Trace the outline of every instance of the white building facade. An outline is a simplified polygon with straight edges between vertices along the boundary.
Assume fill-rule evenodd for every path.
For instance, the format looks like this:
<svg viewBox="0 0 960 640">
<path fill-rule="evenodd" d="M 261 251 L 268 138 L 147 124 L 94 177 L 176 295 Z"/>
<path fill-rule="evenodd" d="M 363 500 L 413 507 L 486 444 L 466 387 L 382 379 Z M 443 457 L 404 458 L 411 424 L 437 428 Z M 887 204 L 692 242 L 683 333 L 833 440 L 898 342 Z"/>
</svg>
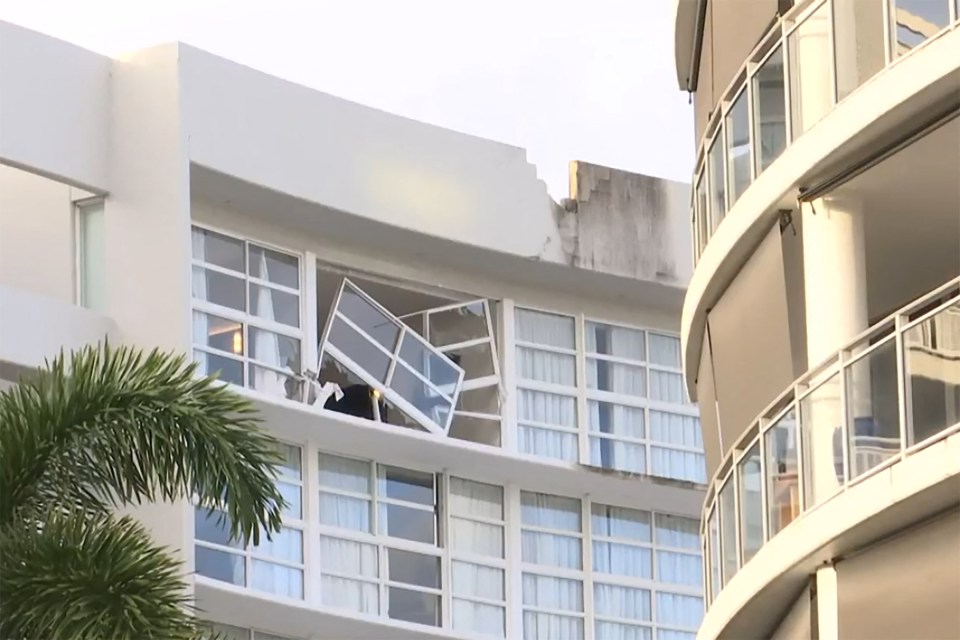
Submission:
<svg viewBox="0 0 960 640">
<path fill-rule="evenodd" d="M 233 542 L 213 514 L 196 510 L 188 500 L 146 506 L 135 513 L 181 558 L 199 614 L 231 638 L 249 640 L 351 638 L 518 638 L 614 640 L 692 640 L 703 614 L 703 582 L 698 520 L 706 476 L 698 413 L 683 389 L 679 311 L 692 263 L 685 215 L 687 186 L 578 163 L 571 170 L 571 198 L 556 206 L 520 149 L 418 123 L 297 86 L 187 46 L 168 44 L 114 60 L 9 24 L 0 23 L 0 384 L 9 385 L 57 352 L 102 340 L 181 351 L 251 399 L 287 455 L 279 481 L 289 504 L 281 533 L 256 547 Z"/>
<path fill-rule="evenodd" d="M 960 335 L 960 7 L 956 0 L 679 0 L 676 15 L 676 60 L 679 85 L 694 95 L 698 153 L 691 198 L 695 267 L 681 317 L 686 387 L 700 406 L 709 485 L 702 515 L 707 611 L 697 638 L 944 638 L 960 636 Z"/>
</svg>

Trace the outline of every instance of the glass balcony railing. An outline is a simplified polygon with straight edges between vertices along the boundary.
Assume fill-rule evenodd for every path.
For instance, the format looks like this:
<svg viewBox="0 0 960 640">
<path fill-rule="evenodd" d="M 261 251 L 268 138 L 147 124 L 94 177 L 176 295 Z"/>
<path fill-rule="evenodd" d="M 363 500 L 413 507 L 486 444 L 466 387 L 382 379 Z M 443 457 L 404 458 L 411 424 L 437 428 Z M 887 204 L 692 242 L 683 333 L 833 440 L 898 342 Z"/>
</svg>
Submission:
<svg viewBox="0 0 960 640">
<path fill-rule="evenodd" d="M 813 0 L 799 2 L 771 29 L 745 63 L 714 112 L 700 145 L 692 195 L 694 252 L 697 261 L 718 226 L 748 186 L 776 160 L 787 147 L 875 74 L 940 34 L 957 26 L 960 0 Z"/>
<path fill-rule="evenodd" d="M 760 415 L 730 452 L 708 489 L 702 520 L 708 602 L 712 601 L 730 579 L 773 537 L 811 509 L 900 460 L 960 430 L 960 276 L 905 307 L 867 331 L 822 364 L 801 377 Z"/>
</svg>

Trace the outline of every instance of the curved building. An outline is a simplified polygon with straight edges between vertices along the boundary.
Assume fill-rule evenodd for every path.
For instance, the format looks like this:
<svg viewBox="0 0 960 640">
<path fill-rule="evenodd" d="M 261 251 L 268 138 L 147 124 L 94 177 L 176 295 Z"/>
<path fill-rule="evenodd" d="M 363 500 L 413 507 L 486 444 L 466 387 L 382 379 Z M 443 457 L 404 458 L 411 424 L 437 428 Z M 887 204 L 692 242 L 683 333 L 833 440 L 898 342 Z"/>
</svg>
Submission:
<svg viewBox="0 0 960 640">
<path fill-rule="evenodd" d="M 280 535 L 255 547 L 231 539 L 224 524 L 186 499 L 136 510 L 158 541 L 178 551 L 199 614 L 234 640 L 395 640 L 503 638 L 535 640 L 693 640 L 703 614 L 698 518 L 707 479 L 697 411 L 683 390 L 679 329 L 683 295 L 692 265 L 686 218 L 687 185 L 576 162 L 571 169 L 571 197 L 556 205 L 522 149 L 428 125 L 314 91 L 182 44 L 165 45 L 113 59 L 13 25 L 0 23 L 0 389 L 54 354 L 110 336 L 114 342 L 182 351 L 251 399 L 287 456 L 279 482 L 289 503 Z"/>
<path fill-rule="evenodd" d="M 698 149 L 691 199 L 695 268 L 684 303 L 681 332 L 685 383 L 700 407 L 709 484 L 701 518 L 707 612 L 697 638 L 960 638 L 960 174 L 960 7 L 955 0 L 678 0 L 676 15 L 676 69 L 680 88 L 693 94 Z"/>
</svg>

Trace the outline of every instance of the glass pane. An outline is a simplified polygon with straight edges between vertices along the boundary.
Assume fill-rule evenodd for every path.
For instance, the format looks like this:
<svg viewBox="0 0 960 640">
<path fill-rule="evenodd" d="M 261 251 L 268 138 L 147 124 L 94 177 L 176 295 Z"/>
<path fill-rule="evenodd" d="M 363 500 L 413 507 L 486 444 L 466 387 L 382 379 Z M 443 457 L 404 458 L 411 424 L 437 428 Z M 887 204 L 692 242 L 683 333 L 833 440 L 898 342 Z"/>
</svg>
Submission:
<svg viewBox="0 0 960 640">
<path fill-rule="evenodd" d="M 685 393 L 683 379 L 681 374 L 652 370 L 649 372 L 650 378 L 650 398 L 657 401 L 678 404 L 689 404 Z"/>
<path fill-rule="evenodd" d="M 804 21 L 788 38 L 790 66 L 792 131 L 794 140 L 823 117 L 833 106 L 833 90 L 829 70 L 831 63 L 831 52 L 829 14 L 830 3 L 823 3 L 819 8 L 807 17 Z"/>
<path fill-rule="evenodd" d="M 834 0 L 833 14 L 834 18 L 834 38 L 836 61 L 837 91 L 839 100 L 843 99 L 883 68 L 885 62 L 883 6 L 883 2 L 864 2 L 860 0 Z"/>
<path fill-rule="evenodd" d="M 379 613 L 379 586 L 376 584 L 323 575 L 321 579 L 321 597 L 323 606 L 339 609 L 345 609 L 375 615 Z"/>
<path fill-rule="evenodd" d="M 367 532 L 371 532 L 371 501 L 363 499 L 329 493 L 321 491 L 319 508 L 320 514 L 320 523 L 327 525 L 347 529 Z"/>
<path fill-rule="evenodd" d="M 297 480 L 301 479 L 301 450 L 298 446 L 279 443 L 277 447 L 283 459 L 278 466 L 279 476 Z"/>
<path fill-rule="evenodd" d="M 348 285 L 344 289 L 338 305 L 338 310 L 371 337 L 391 353 L 395 350 L 401 327 L 382 311 L 374 306 L 369 301 Z"/>
<path fill-rule="evenodd" d="M 594 541 L 592 545 L 593 559 L 593 570 L 598 573 L 653 579 L 652 558 L 652 553 L 650 549 L 636 546 L 609 542 Z"/>
<path fill-rule="evenodd" d="M 440 626 L 440 596 L 431 594 L 394 587 L 389 587 L 387 592 L 388 602 L 388 614 L 390 618 L 421 624 L 433 626 Z"/>
<path fill-rule="evenodd" d="M 230 522 L 226 514 L 220 511 L 210 511 L 204 508 L 195 507 L 195 539 L 202 541 L 238 549 L 244 549 L 243 543 L 230 538 Z"/>
<path fill-rule="evenodd" d="M 503 526 L 478 522 L 452 517 L 450 521 L 450 547 L 457 551 L 493 557 L 502 558 L 504 554 L 504 537 Z"/>
<path fill-rule="evenodd" d="M 908 436 L 910 445 L 927 439 L 960 422 L 960 303 L 956 303 L 907 331 L 904 335 L 906 375 L 911 402 L 912 429 Z"/>
<path fill-rule="evenodd" d="M 523 309 L 515 309 L 515 321 L 516 337 L 518 341 L 573 350 L 575 346 L 575 325 L 572 317 Z"/>
<path fill-rule="evenodd" d="M 390 357 L 378 349 L 366 338 L 362 336 L 339 318 L 334 318 L 327 341 L 369 373 L 376 381 L 385 382 L 390 363 Z"/>
<path fill-rule="evenodd" d="M 658 365 L 677 368 L 681 368 L 680 341 L 678 337 L 665 335 L 654 333 L 649 333 L 650 349 L 650 359 L 651 363 Z"/>
<path fill-rule="evenodd" d="M 518 389 L 518 421 L 523 422 L 534 422 L 570 428 L 577 428 L 576 407 L 575 397 L 523 389 Z"/>
<path fill-rule="evenodd" d="M 287 503 L 288 506 L 283 511 L 284 515 L 296 519 L 302 519 L 302 490 L 300 486 L 291 484 L 284 482 L 277 482 L 277 487 Z"/>
<path fill-rule="evenodd" d="M 575 356 L 544 351 L 522 347 L 517 347 L 517 354 L 519 375 L 521 379 L 532 380 L 567 386 L 572 386 L 576 384 L 575 369 Z"/>
<path fill-rule="evenodd" d="M 424 381 L 403 364 L 398 362 L 394 370 L 390 384 L 390 388 L 425 415 L 429 419 L 441 427 L 445 427 L 449 413 L 452 407 L 451 401 L 433 389 Z"/>
<path fill-rule="evenodd" d="M 703 615 L 703 603 L 702 598 L 678 594 L 659 592 L 657 596 L 657 623 L 695 629 L 700 625 Z"/>
<path fill-rule="evenodd" d="M 522 573 L 522 601 L 524 605 L 546 609 L 579 612 L 583 612 L 583 583 L 578 580 L 532 574 L 528 573 Z"/>
<path fill-rule="evenodd" d="M 499 420 L 501 407 L 500 402 L 500 390 L 498 385 L 495 384 L 491 386 L 478 388 L 473 390 L 462 390 L 457 400 L 457 411 L 471 412 L 485 414 L 490 414 Z"/>
<path fill-rule="evenodd" d="M 435 544 L 435 528 L 436 518 L 434 512 L 392 504 L 379 504 L 378 526 L 380 534 L 430 544 Z"/>
<path fill-rule="evenodd" d="M 194 311 L 192 316 L 193 320 L 193 343 L 237 355 L 243 355 L 244 347 L 243 324 L 236 321 L 200 312 Z"/>
<path fill-rule="evenodd" d="M 285 527 L 273 534 L 271 539 L 267 539 L 266 536 L 262 537 L 259 543 L 250 547 L 259 555 L 283 561 L 293 564 L 303 564 L 303 554 L 302 531 Z"/>
<path fill-rule="evenodd" d="M 892 0 L 891 13 L 895 23 L 895 57 L 905 55 L 944 28 L 950 23 L 950 12 L 948 0 Z"/>
<path fill-rule="evenodd" d="M 723 583 L 727 584 L 737 571 L 738 565 L 736 536 L 737 532 L 737 527 L 735 505 L 735 490 L 732 476 L 722 488 L 719 495 L 719 501 L 721 524 L 721 547 Z"/>
<path fill-rule="evenodd" d="M 195 570 L 198 575 L 241 586 L 246 586 L 245 565 L 245 560 L 244 556 L 197 546 L 195 550 Z"/>
<path fill-rule="evenodd" d="M 463 562 L 452 561 L 452 590 L 455 595 L 471 596 L 491 600 L 504 600 L 504 573 L 502 569 Z"/>
<path fill-rule="evenodd" d="M 741 531 L 742 559 L 745 564 L 759 549 L 763 543 L 761 487 L 761 462 L 759 442 L 749 449 L 736 469 L 739 475 Z"/>
<path fill-rule="evenodd" d="M 350 540 L 320 536 L 320 553 L 321 571 L 344 575 L 374 579 L 379 576 L 378 565 L 378 550 L 375 545 L 362 543 Z"/>
<path fill-rule="evenodd" d="M 576 532 L 581 532 L 581 503 L 578 499 L 524 491 L 521 494 L 521 519 L 523 524 L 557 530 Z"/>
<path fill-rule="evenodd" d="M 699 521 L 695 519 L 662 514 L 657 514 L 656 519 L 655 540 L 658 545 L 696 550 L 700 549 Z"/>
<path fill-rule="evenodd" d="M 621 619 L 642 620 L 647 621 L 651 619 L 651 602 L 650 590 L 621 586 L 601 584 L 594 584 L 594 607 L 596 615 L 612 617 Z"/>
<path fill-rule="evenodd" d="M 217 375 L 221 381 L 242 386 L 244 383 L 244 378 L 243 365 L 242 361 L 236 360 L 228 357 L 194 350 L 194 361 L 198 363 L 198 372 L 202 375 Z"/>
<path fill-rule="evenodd" d="M 720 545 L 719 514 L 718 509 L 714 508 L 710 516 L 708 523 L 709 549 L 710 585 L 712 596 L 714 599 L 721 589 L 721 568 Z"/>
<path fill-rule="evenodd" d="M 798 467 L 798 440 L 796 414 L 792 408 L 765 434 L 767 459 L 766 463 L 769 536 L 772 537 L 797 517 L 800 511 Z"/>
<path fill-rule="evenodd" d="M 589 442 L 590 448 L 590 465 L 610 469 L 614 469 L 631 473 L 646 473 L 646 446 L 642 444 L 614 440 L 609 438 L 591 437 Z"/>
<path fill-rule="evenodd" d="M 700 555 L 689 554 L 670 551 L 657 551 L 657 581 L 675 584 L 683 584 L 698 587 L 702 586 L 702 563 Z"/>
<path fill-rule="evenodd" d="M 642 542 L 651 542 L 651 516 L 649 512 L 634 509 L 597 504 L 593 504 L 591 508 L 592 519 L 591 524 L 593 537 L 611 537 L 615 538 L 636 540 Z"/>
<path fill-rule="evenodd" d="M 454 388 L 459 378 L 459 372 L 445 356 L 432 350 L 419 340 L 411 332 L 406 332 L 403 337 L 400 353 L 400 358 L 413 369 L 429 380 L 448 395 L 453 396 Z"/>
<path fill-rule="evenodd" d="M 251 243 L 249 247 L 249 272 L 251 276 L 293 289 L 299 289 L 299 261 L 297 257 L 261 247 Z"/>
<path fill-rule="evenodd" d="M 255 559 L 253 559 L 251 565 L 251 588 L 284 597 L 299 599 L 303 599 L 303 570 L 280 565 Z"/>
<path fill-rule="evenodd" d="M 603 360 L 586 358 L 586 375 L 588 388 L 592 389 L 641 397 L 646 397 L 646 367 L 630 365 Z"/>
<path fill-rule="evenodd" d="M 431 506 L 435 504 L 434 473 L 412 470 L 384 465 L 379 465 L 379 487 L 380 495 L 393 499 L 416 503 Z"/>
<path fill-rule="evenodd" d="M 519 425 L 518 430 L 518 447 L 520 452 L 538 456 L 572 462 L 576 462 L 579 458 L 579 446 L 576 434 L 548 429 Z"/>
<path fill-rule="evenodd" d="M 651 474 L 663 477 L 679 479 L 704 484 L 706 483 L 706 469 L 704 454 L 651 445 L 650 450 Z"/>
<path fill-rule="evenodd" d="M 725 129 L 727 139 L 728 169 L 730 196 L 730 203 L 734 203 L 750 184 L 751 180 L 749 126 L 749 108 L 746 89 L 735 100 L 726 118 Z"/>
<path fill-rule="evenodd" d="M 643 331 L 593 322 L 586 322 L 586 333 L 585 340 L 587 353 L 592 353 L 610 355 L 640 361 L 645 361 L 645 337 Z"/>
<path fill-rule="evenodd" d="M 707 177 L 701 176 L 696 188 L 697 228 L 698 238 L 697 259 L 706 245 L 710 236 L 710 220 L 709 203 L 707 189 Z"/>
<path fill-rule="evenodd" d="M 844 482 L 844 467 L 841 428 L 842 423 L 840 377 L 836 374 L 800 402 L 800 413 L 803 453 L 805 470 L 803 475 L 805 502 L 808 508 L 835 494 Z"/>
<path fill-rule="evenodd" d="M 716 231 L 726 212 L 726 204 L 725 200 L 726 186 L 724 167 L 724 143 L 721 130 L 720 130 L 708 152 L 707 160 L 710 194 L 710 205 L 712 225 L 712 231 Z"/>
<path fill-rule="evenodd" d="M 319 453 L 320 484 L 325 487 L 367 494 L 371 494 L 371 466 L 369 462 L 322 453 Z"/>
<path fill-rule="evenodd" d="M 463 306 L 435 313 L 429 314 L 429 339 L 431 344 L 438 347 L 447 345 L 456 344 L 480 338 L 489 336 L 487 321 L 484 302 L 478 301 Z"/>
<path fill-rule="evenodd" d="M 246 299 L 245 284 L 242 278 L 194 266 L 192 270 L 192 294 L 194 299 L 205 300 L 214 304 L 230 308 L 242 312 L 246 312 Z"/>
<path fill-rule="evenodd" d="M 452 514 L 460 514 L 468 517 L 473 516 L 499 520 L 503 520 L 503 487 L 451 477 L 450 482 L 450 500 L 449 509 Z"/>
<path fill-rule="evenodd" d="M 521 556 L 523 561 L 528 563 L 572 569 L 582 569 L 582 548 L 580 539 L 563 535 L 526 531 L 522 531 L 521 546 Z"/>
<path fill-rule="evenodd" d="M 291 399 L 299 399 L 301 387 L 300 383 L 290 376 L 279 373 L 271 369 L 250 364 L 248 368 L 248 387 L 276 397 Z"/>
<path fill-rule="evenodd" d="M 899 402 L 897 388 L 897 361 L 895 341 L 889 338 L 886 343 L 852 364 L 847 371 L 848 409 L 852 415 L 852 427 L 848 433 L 848 446 L 850 470 L 850 477 L 854 478 L 900 453 Z"/>
<path fill-rule="evenodd" d="M 584 636 L 584 620 L 580 617 L 568 616 L 530 611 L 523 611 L 523 640 L 536 640 L 560 638 L 567 640 L 582 640 Z"/>
<path fill-rule="evenodd" d="M 393 582 L 397 582 L 429 588 L 440 589 L 440 558 L 435 556 L 388 548 L 387 553 L 388 579 Z"/>
<path fill-rule="evenodd" d="M 500 638 L 505 637 L 505 612 L 504 607 L 453 598 L 452 603 L 452 610 L 453 626 L 455 630 Z"/>
<path fill-rule="evenodd" d="M 192 255 L 194 259 L 235 271 L 241 274 L 245 274 L 244 261 L 244 245 L 243 241 L 211 231 L 194 227 L 192 231 Z"/>
<path fill-rule="evenodd" d="M 700 423 L 698 417 L 651 410 L 650 415 L 651 426 L 650 433 L 651 440 L 664 443 L 699 449 L 703 447 Z"/>
<path fill-rule="evenodd" d="M 445 351 L 445 355 L 454 363 L 465 371 L 464 380 L 472 380 L 495 375 L 494 361 L 495 355 L 490 343 L 469 346 L 449 351 Z"/>
<path fill-rule="evenodd" d="M 624 437 L 641 438 L 645 437 L 644 420 L 644 412 L 642 408 L 632 407 L 606 402 L 589 400 L 588 405 L 590 420 L 589 425 L 590 431 L 615 435 Z"/>
<path fill-rule="evenodd" d="M 596 620 L 594 624 L 595 640 L 652 640 L 652 629 L 642 626 Z"/>
<path fill-rule="evenodd" d="M 249 326 L 249 352 L 250 358 L 268 366 L 293 372 L 301 372 L 300 351 L 300 340 L 251 326 Z"/>
<path fill-rule="evenodd" d="M 250 312 L 255 316 L 292 327 L 300 327 L 300 296 L 291 293 L 251 283 L 249 287 L 250 303 Z"/>
<path fill-rule="evenodd" d="M 778 46 L 770 56 L 757 71 L 753 79 L 753 93 L 755 104 L 755 139 L 757 170 L 758 174 L 769 166 L 782 152 L 786 145 L 786 117 L 783 48 Z"/>
</svg>

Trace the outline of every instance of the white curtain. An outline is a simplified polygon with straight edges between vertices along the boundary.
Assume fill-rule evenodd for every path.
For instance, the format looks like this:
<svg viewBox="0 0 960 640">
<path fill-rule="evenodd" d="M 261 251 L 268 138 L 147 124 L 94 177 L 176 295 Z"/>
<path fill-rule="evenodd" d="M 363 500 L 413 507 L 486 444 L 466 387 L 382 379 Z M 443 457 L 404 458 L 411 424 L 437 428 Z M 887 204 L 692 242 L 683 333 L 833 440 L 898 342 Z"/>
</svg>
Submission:
<svg viewBox="0 0 960 640">
<path fill-rule="evenodd" d="M 256 589 L 288 597 L 303 598 L 303 570 L 276 564 L 262 560 L 253 559 L 251 586 Z M 298 530 L 283 527 L 280 532 L 273 534 L 272 539 L 262 538 L 259 544 L 254 547 L 259 555 L 301 565 L 303 561 L 303 534 Z"/>
<path fill-rule="evenodd" d="M 521 518 L 524 525 L 578 533 L 582 530 L 580 507 L 580 500 L 531 492 L 522 492 L 521 497 Z M 522 558 L 524 562 L 553 566 L 578 569 L 582 567 L 582 543 L 579 537 L 536 531 L 523 530 L 521 541 Z"/>
<path fill-rule="evenodd" d="M 691 632 L 687 632 L 665 629 L 658 629 L 657 640 L 696 640 L 696 634 Z"/>
<path fill-rule="evenodd" d="M 371 532 L 371 501 L 359 498 L 320 491 L 320 519 L 322 524 L 347 529 L 366 532 Z"/>
<path fill-rule="evenodd" d="M 588 353 L 596 353 L 613 355 L 638 361 L 645 361 L 644 331 L 596 323 L 588 322 L 586 326 L 586 333 L 585 348 Z"/>
<path fill-rule="evenodd" d="M 652 333 L 649 333 L 649 346 L 650 348 L 649 361 L 654 364 L 665 366 L 680 368 L 681 364 L 680 351 L 680 342 L 679 338 Z"/>
<path fill-rule="evenodd" d="M 706 483 L 705 460 L 703 454 L 660 447 L 651 446 L 651 473 L 655 475 L 701 483 Z"/>
<path fill-rule="evenodd" d="M 591 465 L 635 473 L 646 473 L 646 454 L 645 445 L 614 440 L 608 438 L 590 437 L 590 449 Z"/>
<path fill-rule="evenodd" d="M 601 541 L 594 541 L 592 546 L 593 556 L 593 568 L 595 572 L 616 575 L 649 578 L 653 577 L 652 566 L 651 549 L 624 544 Z"/>
<path fill-rule="evenodd" d="M 279 339 L 277 335 L 270 331 L 256 330 L 253 347 L 257 360 L 278 369 L 283 368 Z M 285 377 L 277 372 L 260 367 L 255 367 L 253 374 L 253 388 L 271 395 L 286 397 Z M 259 287 L 257 303 L 258 317 L 271 321 L 275 320 L 274 306 L 271 291 L 265 287 Z M 266 252 L 262 251 L 260 255 L 259 273 L 261 278 L 269 280 Z"/>
<path fill-rule="evenodd" d="M 505 613 L 504 608 L 493 605 L 465 600 L 454 597 L 452 601 L 452 616 L 454 629 L 462 631 L 501 638 L 505 637 Z"/>
<path fill-rule="evenodd" d="M 575 397 L 522 389 L 518 389 L 518 422 L 530 421 L 570 428 L 577 428 L 576 403 Z M 571 461 L 578 460 L 578 447 L 576 434 L 528 426 L 521 424 L 518 429 L 520 450 L 525 453 Z"/>
<path fill-rule="evenodd" d="M 647 393 L 646 376 L 646 369 L 642 366 L 637 366 L 596 359 L 586 358 L 587 384 L 589 388 L 641 397 L 646 397 Z"/>
<path fill-rule="evenodd" d="M 652 538 L 651 527 L 651 517 L 649 512 L 634 509 L 598 504 L 592 504 L 592 534 L 596 537 L 601 536 L 636 540 L 642 542 L 650 542 Z"/>
<path fill-rule="evenodd" d="M 659 581 L 677 584 L 682 584 L 699 587 L 702 583 L 702 564 L 700 555 L 681 553 L 670 551 L 657 551 L 657 575 Z"/>
<path fill-rule="evenodd" d="M 345 608 L 364 613 L 379 613 L 379 586 L 375 583 L 327 575 L 327 572 L 371 580 L 376 580 L 379 575 L 377 546 L 353 541 L 321 536 L 320 541 L 320 559 L 322 579 L 321 598 L 325 605 L 340 608 Z"/>
<path fill-rule="evenodd" d="M 504 571 L 499 568 L 458 561 L 452 561 L 452 588 L 455 595 L 501 601 L 504 600 Z"/>
<path fill-rule="evenodd" d="M 519 365 L 519 375 L 521 379 L 531 380 L 567 386 L 575 386 L 575 356 L 523 347 L 517 347 L 517 358 Z"/>
<path fill-rule="evenodd" d="M 450 526 L 451 548 L 456 551 L 500 558 L 503 558 L 503 527 L 497 525 L 472 521 L 455 517 L 450 517 Z"/>
<path fill-rule="evenodd" d="M 651 610 L 650 591 L 643 589 L 603 584 L 594 584 L 594 601 L 595 615 L 600 616 L 645 621 L 651 620 Z"/>
<path fill-rule="evenodd" d="M 650 410 L 650 439 L 657 442 L 672 444 L 701 449 L 703 448 L 702 435 L 699 419 L 693 416 L 682 415 L 666 412 Z"/>
<path fill-rule="evenodd" d="M 583 611 L 583 588 L 582 581 L 524 573 L 522 579 L 522 597 L 524 606 L 567 611 L 578 613 Z M 584 637 L 583 618 L 528 611 L 523 611 L 524 639 L 551 640 L 577 640 Z"/>
<path fill-rule="evenodd" d="M 695 629 L 700 625 L 703 615 L 703 599 L 699 597 L 662 592 L 657 593 L 657 619 L 659 623 L 671 626 L 677 626 Z"/>
<path fill-rule="evenodd" d="M 649 372 L 650 380 L 650 397 L 652 400 L 677 404 L 689 404 L 683 386 L 683 382 L 681 374 L 677 373 L 667 372 L 651 369 Z"/>
<path fill-rule="evenodd" d="M 659 546 L 665 546 L 689 549 L 696 551 L 700 550 L 699 527 L 699 520 L 677 516 L 658 514 L 656 520 L 656 541 Z"/>
<path fill-rule="evenodd" d="M 597 620 L 595 623 L 595 632 L 594 636 L 595 640 L 652 640 L 652 630 L 647 627 Z M 664 637 L 662 631 L 658 633 L 658 640 Z"/>
<path fill-rule="evenodd" d="M 516 309 L 515 316 L 516 339 L 523 342 L 570 349 L 575 349 L 575 325 L 572 317 L 521 309 Z"/>
<path fill-rule="evenodd" d="M 208 337 L 209 328 L 206 314 L 193 312 L 193 343 L 206 345 Z M 192 267 L 192 294 L 194 299 L 206 300 L 208 295 L 204 270 Z M 206 256 L 205 248 L 204 235 L 199 229 L 193 228 L 191 237 L 193 258 L 204 261 Z M 194 351 L 194 359 L 198 362 L 199 373 L 210 374 L 207 354 L 199 351 Z"/>
<path fill-rule="evenodd" d="M 319 453 L 320 511 L 321 524 L 366 532 L 371 532 L 371 508 L 372 504 L 371 485 L 371 465 L 367 462 Z M 344 491 L 361 495 L 356 497 L 321 490 L 326 488 L 336 491 Z"/>
</svg>

